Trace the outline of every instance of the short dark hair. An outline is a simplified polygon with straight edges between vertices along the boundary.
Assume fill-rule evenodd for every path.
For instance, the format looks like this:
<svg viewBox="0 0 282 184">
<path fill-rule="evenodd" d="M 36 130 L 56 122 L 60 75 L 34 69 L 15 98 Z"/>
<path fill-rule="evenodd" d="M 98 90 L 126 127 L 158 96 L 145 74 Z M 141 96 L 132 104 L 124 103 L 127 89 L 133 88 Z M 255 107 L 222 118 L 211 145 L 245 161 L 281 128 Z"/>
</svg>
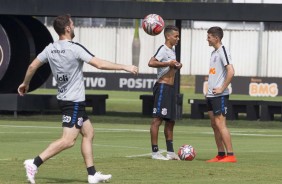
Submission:
<svg viewBox="0 0 282 184">
<path fill-rule="evenodd" d="M 215 36 L 219 37 L 220 39 L 220 41 L 223 37 L 223 32 L 222 28 L 215 26 L 216 27 L 212 27 L 208 29 L 207 33 L 212 35 Z"/>
<path fill-rule="evenodd" d="M 70 21 L 71 15 L 67 14 L 66 15 L 62 15 L 55 18 L 53 22 L 53 26 L 58 35 L 60 35 L 65 34 L 65 30 L 66 26 L 70 26 L 71 21 L 70 23 Z"/>
<path fill-rule="evenodd" d="M 164 32 L 165 37 L 167 34 L 173 32 L 171 31 L 175 31 L 179 32 L 179 31 L 178 27 L 171 25 L 169 25 L 165 27 Z"/>
</svg>

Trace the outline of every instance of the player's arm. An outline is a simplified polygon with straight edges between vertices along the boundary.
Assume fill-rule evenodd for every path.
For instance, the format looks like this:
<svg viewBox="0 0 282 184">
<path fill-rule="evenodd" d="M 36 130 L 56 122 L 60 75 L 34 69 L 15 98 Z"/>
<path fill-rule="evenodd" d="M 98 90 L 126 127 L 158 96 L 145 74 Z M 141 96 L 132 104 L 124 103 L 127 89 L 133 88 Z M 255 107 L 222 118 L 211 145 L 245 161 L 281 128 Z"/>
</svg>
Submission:
<svg viewBox="0 0 282 184">
<path fill-rule="evenodd" d="M 175 66 L 178 62 L 176 60 L 172 60 L 167 62 L 162 62 L 158 61 L 155 57 L 152 57 L 149 62 L 148 65 L 150 67 L 158 68 L 163 67 L 175 67 Z"/>
<path fill-rule="evenodd" d="M 226 79 L 225 80 L 221 88 L 222 88 L 222 91 L 224 91 L 228 86 L 230 84 L 233 77 L 235 73 L 234 69 L 232 64 L 227 65 L 225 66 L 227 71 Z"/>
<path fill-rule="evenodd" d="M 123 70 L 134 74 L 138 74 L 138 67 L 137 67 L 133 65 L 126 65 L 113 63 L 109 61 L 105 60 L 95 57 L 93 57 L 89 62 L 90 65 L 102 70 Z"/>
<path fill-rule="evenodd" d="M 230 84 L 233 77 L 235 73 L 235 71 L 232 64 L 227 65 L 225 66 L 227 71 L 227 74 L 224 82 L 222 86 L 218 88 L 213 89 L 213 93 L 215 94 L 219 94 L 223 92 L 228 86 Z"/>
<path fill-rule="evenodd" d="M 23 82 L 18 88 L 18 92 L 20 96 L 22 96 L 26 93 L 28 92 L 30 82 L 35 73 L 39 67 L 43 65 L 43 63 L 36 58 L 36 60 L 35 58 L 31 64 L 30 64 L 28 68 Z"/>
</svg>

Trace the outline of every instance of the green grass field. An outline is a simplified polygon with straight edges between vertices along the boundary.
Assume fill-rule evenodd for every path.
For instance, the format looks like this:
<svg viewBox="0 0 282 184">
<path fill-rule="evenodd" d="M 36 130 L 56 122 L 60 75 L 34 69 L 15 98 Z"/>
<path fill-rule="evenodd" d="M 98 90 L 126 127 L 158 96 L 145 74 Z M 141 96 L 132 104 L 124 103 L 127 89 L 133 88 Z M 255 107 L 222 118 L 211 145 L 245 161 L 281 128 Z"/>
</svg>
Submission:
<svg viewBox="0 0 282 184">
<path fill-rule="evenodd" d="M 207 184 L 224 184 L 228 183 L 239 184 L 282 183 L 281 170 L 282 149 L 281 145 L 282 131 L 282 123 L 278 121 L 267 122 L 238 120 L 234 121 L 227 121 L 232 135 L 234 149 L 238 159 L 238 163 L 206 163 L 205 160 L 214 157 L 217 151 L 208 119 L 198 120 L 189 120 L 190 107 L 187 102 L 188 98 L 203 98 L 202 94 L 193 94 L 194 88 L 186 87 L 180 90 L 184 95 L 183 110 L 184 114 L 183 119 L 178 121 L 175 128 L 174 145 L 176 150 L 183 144 L 190 144 L 194 146 L 197 152 L 196 160 L 190 161 L 159 161 L 150 159 L 151 148 L 149 131 L 151 118 L 141 116 L 142 103 L 138 96 L 144 92 L 91 91 L 89 89 L 86 93 L 109 94 L 107 102 L 107 114 L 103 116 L 94 116 L 89 113 L 90 117 L 95 128 L 94 151 L 95 163 L 97 170 L 107 173 L 111 173 L 113 177 L 110 183 L 121 184 L 161 184 L 165 183 L 176 184 L 180 183 Z M 15 184 L 26 183 L 25 172 L 23 165 L 24 159 L 36 157 L 51 142 L 60 137 L 62 129 L 60 121 L 61 115 L 45 114 L 19 114 L 18 119 L 14 118 L 12 113 L 0 114 L 0 148 L 0 184 Z M 48 161 L 40 167 L 39 172 L 36 176 L 37 183 L 87 183 L 87 176 L 80 150 L 80 137 L 74 147 L 61 153 Z M 165 144 L 162 125 L 159 136 L 159 147 L 165 151 Z M 32 93 L 55 94 L 55 90 L 40 89 Z M 241 95 L 232 95 L 230 99 L 250 99 L 250 97 Z M 270 100 L 281 100 L 281 96 Z"/>
<path fill-rule="evenodd" d="M 113 114 L 106 116 L 90 116 L 96 131 L 94 143 L 94 151 L 96 168 L 106 173 L 111 173 L 113 177 L 110 183 L 123 184 L 133 184 L 138 183 L 142 184 L 155 183 L 213 183 L 217 184 L 234 183 L 246 184 L 253 183 L 282 183 L 281 173 L 282 167 L 281 163 L 282 153 L 281 145 L 282 129 L 281 122 L 253 122 L 240 120 L 228 123 L 232 134 L 234 148 L 238 159 L 238 163 L 208 163 L 204 161 L 216 155 L 216 151 L 213 136 L 208 120 L 198 120 L 182 119 L 176 124 L 174 143 L 176 149 L 183 144 L 190 144 L 194 146 L 197 152 L 197 158 L 192 161 L 159 161 L 150 159 L 150 140 L 149 129 L 151 118 L 146 118 L 136 115 L 117 116 Z M 32 158 L 42 151 L 50 142 L 57 139 L 61 133 L 60 115 L 40 115 L 20 116 L 16 119 L 6 115 L 0 119 L 0 145 L 1 149 L 0 156 L 0 184 L 13 184 L 26 183 L 25 172 L 22 164 L 25 158 Z M 38 183 L 87 183 L 86 172 L 80 152 L 80 137 L 74 147 L 61 153 L 41 166 L 36 177 Z M 161 149 L 166 149 L 161 126 L 159 138 L 159 145 Z"/>
</svg>

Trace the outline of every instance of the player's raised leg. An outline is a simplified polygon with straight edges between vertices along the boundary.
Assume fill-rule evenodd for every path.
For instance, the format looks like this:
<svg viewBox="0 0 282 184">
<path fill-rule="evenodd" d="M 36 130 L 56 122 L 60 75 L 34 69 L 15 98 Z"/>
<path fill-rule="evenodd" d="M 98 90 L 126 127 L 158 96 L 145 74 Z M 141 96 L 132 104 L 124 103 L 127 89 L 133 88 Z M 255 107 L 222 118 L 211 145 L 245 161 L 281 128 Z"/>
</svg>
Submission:
<svg viewBox="0 0 282 184">
<path fill-rule="evenodd" d="M 68 148 L 72 147 L 75 143 L 75 141 L 79 133 L 79 130 L 74 127 L 70 128 L 66 127 L 63 128 L 63 133 L 61 138 L 51 143 L 39 156 L 34 159 L 31 159 L 25 160 L 24 164 L 26 171 L 27 178 L 30 183 L 35 183 L 35 174 L 37 173 L 38 169 L 39 166 L 44 162 L 55 155 Z M 40 158 L 41 162 L 36 161 Z"/>
</svg>

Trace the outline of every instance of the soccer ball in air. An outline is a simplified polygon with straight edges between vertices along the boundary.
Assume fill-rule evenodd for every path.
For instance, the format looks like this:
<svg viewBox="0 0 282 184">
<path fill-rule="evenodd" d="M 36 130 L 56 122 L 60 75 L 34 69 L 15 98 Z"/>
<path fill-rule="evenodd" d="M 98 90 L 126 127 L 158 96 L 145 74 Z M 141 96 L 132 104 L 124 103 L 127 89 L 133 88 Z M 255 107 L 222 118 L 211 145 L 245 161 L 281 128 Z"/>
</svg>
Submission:
<svg viewBox="0 0 282 184">
<path fill-rule="evenodd" d="M 148 34 L 153 36 L 157 35 L 161 33 L 164 27 L 165 26 L 164 21 L 161 16 L 160 16 L 156 14 L 149 14 L 143 19 L 142 24 L 143 30 Z"/>
<path fill-rule="evenodd" d="M 196 152 L 194 148 L 193 147 L 193 146 L 185 144 L 186 145 L 181 146 L 178 151 L 178 155 L 181 160 L 183 160 L 192 161 L 196 156 Z"/>
</svg>

